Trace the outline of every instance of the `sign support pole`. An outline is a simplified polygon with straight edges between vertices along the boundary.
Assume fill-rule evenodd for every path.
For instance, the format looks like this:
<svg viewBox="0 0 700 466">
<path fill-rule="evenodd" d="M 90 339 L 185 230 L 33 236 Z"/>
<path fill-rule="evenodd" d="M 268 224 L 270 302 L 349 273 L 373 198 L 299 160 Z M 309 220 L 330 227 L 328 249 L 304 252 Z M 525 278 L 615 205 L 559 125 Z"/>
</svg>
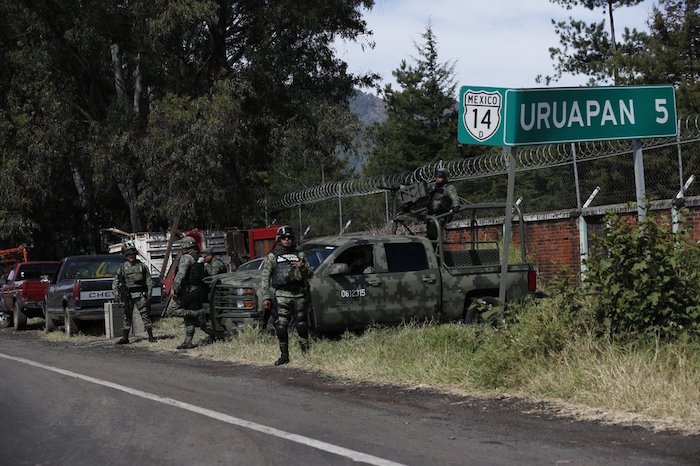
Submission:
<svg viewBox="0 0 700 466">
<path fill-rule="evenodd" d="M 637 203 L 638 221 L 641 222 L 646 218 L 646 201 L 645 184 L 644 171 L 643 158 L 642 141 L 636 138 L 632 143 L 634 158 L 634 169 Z"/>
<path fill-rule="evenodd" d="M 503 252 L 501 267 L 499 290 L 499 302 L 505 306 L 508 274 L 509 253 L 511 237 L 513 209 L 514 188 L 517 150 L 517 146 L 511 147 L 507 162 L 508 170 L 507 195 L 504 219 Z"/>
</svg>

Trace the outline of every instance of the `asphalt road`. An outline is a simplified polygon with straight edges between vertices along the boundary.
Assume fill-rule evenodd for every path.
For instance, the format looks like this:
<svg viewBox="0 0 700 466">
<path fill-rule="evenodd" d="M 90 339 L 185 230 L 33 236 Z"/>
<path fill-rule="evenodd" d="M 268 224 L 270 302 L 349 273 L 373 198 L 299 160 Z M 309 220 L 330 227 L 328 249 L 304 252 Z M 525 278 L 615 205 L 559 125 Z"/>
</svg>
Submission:
<svg viewBox="0 0 700 466">
<path fill-rule="evenodd" d="M 286 367 L 251 367 L 189 358 L 183 354 L 155 353 L 133 346 L 115 346 L 110 341 L 78 345 L 42 341 L 37 331 L 15 332 L 11 329 L 0 329 L 0 465 L 42 464 L 95 465 L 183 464 L 270 465 L 404 464 L 417 465 L 605 464 L 628 465 L 700 464 L 700 438 L 670 433 L 654 433 L 638 427 L 609 426 L 554 417 L 546 405 L 515 400 L 487 400 L 458 397 L 422 390 L 350 384 Z"/>
</svg>

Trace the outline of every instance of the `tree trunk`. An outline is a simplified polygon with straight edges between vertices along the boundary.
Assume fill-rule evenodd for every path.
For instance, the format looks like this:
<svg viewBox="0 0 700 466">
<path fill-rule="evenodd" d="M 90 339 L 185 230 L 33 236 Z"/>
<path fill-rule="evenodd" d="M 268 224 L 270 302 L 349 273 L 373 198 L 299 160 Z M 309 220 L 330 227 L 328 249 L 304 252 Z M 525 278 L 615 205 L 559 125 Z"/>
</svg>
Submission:
<svg viewBox="0 0 700 466">
<path fill-rule="evenodd" d="M 110 46 L 113 71 L 114 77 L 115 89 L 117 96 L 117 100 L 121 103 L 123 103 L 125 88 L 124 78 L 123 73 L 122 63 L 120 55 L 120 49 L 119 44 L 115 43 Z"/>
<path fill-rule="evenodd" d="M 91 212 L 92 210 L 91 193 L 81 174 L 76 166 L 71 166 L 72 176 L 80 204 L 84 227 L 82 230 L 87 236 L 87 240 L 91 244 L 96 252 L 100 250 L 100 245 L 98 235 L 92 219 Z"/>
<path fill-rule="evenodd" d="M 614 24 L 613 11 L 613 0 L 608 0 L 608 9 L 610 22 L 611 40 L 611 44 L 613 71 L 614 84 L 617 85 L 618 83 L 618 72 L 616 52 L 616 41 Z"/>
<path fill-rule="evenodd" d="M 134 81 L 133 104 L 133 110 L 135 118 L 135 122 L 140 120 L 140 104 L 141 102 L 143 89 L 142 84 L 142 77 L 140 67 L 140 61 L 141 57 L 139 52 L 136 58 L 136 67 L 133 73 Z"/>
</svg>

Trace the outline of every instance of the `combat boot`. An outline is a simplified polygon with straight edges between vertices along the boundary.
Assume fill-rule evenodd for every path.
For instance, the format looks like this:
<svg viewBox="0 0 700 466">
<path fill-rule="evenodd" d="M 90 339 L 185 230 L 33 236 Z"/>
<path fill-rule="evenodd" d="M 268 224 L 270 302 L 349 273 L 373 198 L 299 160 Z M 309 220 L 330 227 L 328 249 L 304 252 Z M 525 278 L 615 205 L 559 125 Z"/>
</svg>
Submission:
<svg viewBox="0 0 700 466">
<path fill-rule="evenodd" d="M 125 344 L 129 344 L 129 334 L 130 330 L 128 329 L 123 329 L 123 335 L 116 343 L 116 344 L 121 345 Z"/>
<path fill-rule="evenodd" d="M 197 323 L 199 327 L 202 331 L 206 331 L 207 327 L 207 320 L 206 311 L 204 310 L 201 310 L 197 311 Z"/>
<path fill-rule="evenodd" d="M 191 338 L 188 342 L 188 339 L 185 339 L 182 344 L 178 345 L 177 348 L 178 349 L 182 350 L 182 349 L 186 350 L 187 349 L 192 349 L 197 347 L 198 346 L 194 344 L 191 342 Z"/>
<path fill-rule="evenodd" d="M 192 344 L 192 339 L 194 334 L 194 330 L 190 331 L 192 332 L 188 331 L 186 332 L 185 339 L 181 345 L 177 346 L 177 349 L 191 349 L 196 347 L 196 345 Z"/>
<path fill-rule="evenodd" d="M 152 327 L 151 329 L 150 327 L 146 329 L 148 336 L 148 341 L 152 343 L 157 341 L 158 340 L 154 337 Z"/>
<path fill-rule="evenodd" d="M 284 343 L 286 344 L 280 344 L 281 355 L 277 361 L 275 361 L 274 366 L 278 366 L 286 364 L 290 362 L 288 348 L 288 344 Z"/>
</svg>

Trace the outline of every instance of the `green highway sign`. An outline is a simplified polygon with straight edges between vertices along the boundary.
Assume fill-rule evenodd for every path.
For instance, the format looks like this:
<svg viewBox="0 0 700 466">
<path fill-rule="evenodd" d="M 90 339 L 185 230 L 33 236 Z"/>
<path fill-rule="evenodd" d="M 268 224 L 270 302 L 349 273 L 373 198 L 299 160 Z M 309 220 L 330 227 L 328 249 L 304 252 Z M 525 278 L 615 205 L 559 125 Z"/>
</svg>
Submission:
<svg viewBox="0 0 700 466">
<path fill-rule="evenodd" d="M 510 89 L 468 86 L 463 86 L 460 91 L 460 112 L 458 139 L 460 143 L 514 146 L 597 140 L 626 139 L 637 139 L 653 137 L 668 137 L 676 135 L 676 110 L 674 87 L 669 85 L 652 86 L 628 86 L 525 89 Z"/>
</svg>

